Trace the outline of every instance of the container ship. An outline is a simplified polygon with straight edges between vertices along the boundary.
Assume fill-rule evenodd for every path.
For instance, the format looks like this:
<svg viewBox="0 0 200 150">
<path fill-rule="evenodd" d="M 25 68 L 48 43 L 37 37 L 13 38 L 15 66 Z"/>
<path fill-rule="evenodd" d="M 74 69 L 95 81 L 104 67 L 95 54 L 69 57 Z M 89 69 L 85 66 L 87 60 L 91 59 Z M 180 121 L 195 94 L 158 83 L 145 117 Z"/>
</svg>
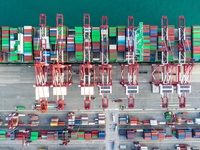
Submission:
<svg viewBox="0 0 200 150">
<path fill-rule="evenodd" d="M 168 61 L 173 62 L 178 61 L 182 54 L 183 51 L 184 57 L 187 61 L 193 60 L 195 62 L 200 62 L 200 26 L 197 25 L 193 26 L 186 26 L 184 17 L 178 19 L 179 23 L 179 27 L 177 28 L 173 25 L 168 25 L 168 19 L 161 19 L 162 25 L 161 29 L 155 25 L 145 25 L 141 22 L 135 27 L 133 17 L 129 16 L 127 26 L 123 25 L 110 27 L 107 17 L 103 16 L 102 19 L 102 25 L 99 27 L 94 27 L 90 26 L 88 29 L 90 43 L 89 43 L 91 63 L 100 63 L 102 58 L 101 53 L 104 49 L 105 43 L 103 43 L 104 35 L 108 36 L 107 42 L 108 50 L 108 62 L 113 63 L 117 62 L 126 63 L 131 57 L 136 57 L 137 61 L 142 63 L 149 62 L 161 62 L 163 49 L 168 49 Z M 52 63 L 56 61 L 58 53 L 57 49 L 62 50 L 62 62 L 67 63 L 84 63 L 84 47 L 85 35 L 84 26 L 77 26 L 73 29 L 68 29 L 68 27 L 64 25 L 64 20 L 63 15 L 57 15 L 56 20 L 56 27 L 48 26 L 46 22 L 46 15 L 42 14 L 39 20 L 39 27 L 28 26 L 20 27 L 2 26 L 0 32 L 0 63 L 29 63 L 40 62 L 43 60 L 48 63 Z M 130 49 L 134 49 L 135 54 L 134 56 L 130 53 Z M 107 26 L 108 30 L 105 32 L 103 26 Z M 162 38 L 165 31 L 166 33 L 166 38 Z M 130 48 L 130 44 L 134 46 Z"/>
</svg>

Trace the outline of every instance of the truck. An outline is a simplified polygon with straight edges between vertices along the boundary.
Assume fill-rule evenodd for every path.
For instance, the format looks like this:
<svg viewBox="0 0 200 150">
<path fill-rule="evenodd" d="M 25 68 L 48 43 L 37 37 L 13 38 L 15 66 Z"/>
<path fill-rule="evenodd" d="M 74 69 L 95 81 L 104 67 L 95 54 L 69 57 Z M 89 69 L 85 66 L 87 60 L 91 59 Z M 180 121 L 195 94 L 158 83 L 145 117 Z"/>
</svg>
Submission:
<svg viewBox="0 0 200 150">
<path fill-rule="evenodd" d="M 112 119 L 114 123 L 115 121 L 115 113 L 113 111 L 112 115 Z"/>
<path fill-rule="evenodd" d="M 114 150 L 115 146 L 115 142 L 113 141 L 111 146 L 112 148 L 112 150 Z"/>
<path fill-rule="evenodd" d="M 15 107 L 16 111 L 21 110 L 25 110 L 25 106 L 17 106 Z"/>
<path fill-rule="evenodd" d="M 44 148 L 40 148 L 37 150 L 49 150 L 49 147 L 42 147 Z"/>
<path fill-rule="evenodd" d="M 121 99 L 117 99 L 117 100 L 112 101 L 114 102 L 118 102 L 119 103 L 123 101 Z"/>
</svg>

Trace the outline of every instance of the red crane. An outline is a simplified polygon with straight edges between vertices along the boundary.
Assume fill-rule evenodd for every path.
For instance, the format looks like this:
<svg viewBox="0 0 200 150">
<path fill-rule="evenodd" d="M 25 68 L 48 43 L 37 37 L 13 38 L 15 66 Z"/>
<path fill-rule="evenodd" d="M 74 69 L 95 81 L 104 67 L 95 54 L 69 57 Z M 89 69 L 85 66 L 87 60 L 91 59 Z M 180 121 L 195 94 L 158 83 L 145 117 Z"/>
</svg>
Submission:
<svg viewBox="0 0 200 150">
<path fill-rule="evenodd" d="M 82 65 L 81 64 L 79 68 L 80 76 L 80 80 L 79 87 L 81 87 L 81 95 L 84 95 L 84 108 L 86 109 L 90 109 L 91 107 L 91 95 L 94 95 L 95 76 L 95 65 L 93 65 L 90 63 L 91 57 L 91 40 L 90 36 L 91 32 L 90 19 L 90 15 L 88 14 L 84 14 L 84 61 Z"/>
<path fill-rule="evenodd" d="M 109 94 L 113 93 L 112 92 L 112 65 L 109 64 L 108 55 L 108 18 L 105 16 L 102 17 L 101 34 L 101 65 L 98 65 L 98 79 L 97 84 L 99 88 L 99 94 L 102 95 L 102 106 L 104 109 L 108 107 Z"/>
<path fill-rule="evenodd" d="M 40 17 L 40 62 L 36 62 L 34 66 L 35 70 L 36 78 L 36 85 L 34 86 L 35 88 L 36 94 L 35 92 L 36 100 L 40 100 L 40 108 L 41 112 L 45 113 L 47 111 L 48 107 L 48 102 L 47 98 L 49 97 L 49 89 L 50 83 L 48 83 L 48 77 L 50 73 L 51 75 L 51 69 L 49 64 L 47 64 L 47 60 L 46 56 L 47 55 L 43 56 L 45 54 L 47 45 L 46 36 L 47 38 L 46 34 L 47 30 L 46 29 L 46 16 L 45 14 L 41 14 Z"/>
<path fill-rule="evenodd" d="M 138 93 L 139 93 L 139 87 L 138 80 L 139 66 L 137 62 L 137 60 L 135 60 L 136 53 L 134 49 L 134 20 L 133 16 L 128 16 L 128 26 L 126 30 L 127 30 L 128 52 L 127 51 L 128 56 L 127 58 L 128 64 L 125 64 L 121 65 L 121 83 L 125 88 L 126 95 L 128 96 L 128 108 L 134 108 L 135 94 Z"/>
<path fill-rule="evenodd" d="M 186 107 L 186 99 L 187 93 L 191 93 L 191 85 L 190 83 L 192 70 L 194 65 L 193 63 L 188 61 L 186 58 L 186 53 L 191 53 L 191 50 L 187 50 L 186 52 L 186 47 L 188 46 L 188 42 L 185 35 L 186 34 L 185 27 L 185 20 L 184 16 L 179 16 L 178 22 L 179 28 L 179 47 L 178 45 L 179 51 L 179 59 L 178 72 L 177 90 L 178 96 L 179 94 L 178 100 L 179 98 L 179 107 L 183 108 Z"/>
<path fill-rule="evenodd" d="M 18 126 L 19 120 L 19 114 L 14 112 L 8 115 L 8 129 L 14 129 Z"/>
<path fill-rule="evenodd" d="M 57 57 L 56 61 L 52 66 L 52 83 L 51 87 L 53 87 L 53 95 L 57 96 L 56 97 L 57 107 L 58 110 L 63 110 L 66 105 L 65 104 L 64 100 L 64 96 L 67 95 L 67 87 L 71 85 L 72 83 L 72 66 L 70 65 L 65 65 L 64 62 L 64 47 L 63 47 L 65 43 L 63 42 L 67 39 L 64 39 L 64 32 L 63 27 L 64 19 L 62 14 L 57 14 L 56 18 L 57 34 L 57 40 L 56 45 Z"/>
<path fill-rule="evenodd" d="M 159 92 L 161 95 L 162 103 L 162 107 L 164 108 L 168 108 L 168 105 L 170 94 L 173 93 L 174 89 L 173 87 L 176 82 L 176 78 L 173 76 L 177 74 L 177 69 L 176 65 L 168 62 L 168 59 L 169 53 L 172 53 L 172 50 L 169 44 L 167 43 L 169 42 L 168 37 L 168 20 L 167 16 L 162 16 L 161 22 L 162 26 L 162 57 L 161 64 L 153 64 L 152 67 L 152 79 L 151 83 L 158 87 L 159 85 Z"/>
</svg>

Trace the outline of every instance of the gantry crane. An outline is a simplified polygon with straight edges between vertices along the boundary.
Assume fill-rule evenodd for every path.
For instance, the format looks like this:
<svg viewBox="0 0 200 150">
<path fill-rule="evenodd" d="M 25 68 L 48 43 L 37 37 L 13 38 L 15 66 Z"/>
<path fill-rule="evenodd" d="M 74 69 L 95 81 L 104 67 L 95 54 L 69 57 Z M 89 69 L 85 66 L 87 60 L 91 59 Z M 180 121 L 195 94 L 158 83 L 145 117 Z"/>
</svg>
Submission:
<svg viewBox="0 0 200 150">
<path fill-rule="evenodd" d="M 84 14 L 84 61 L 82 65 L 81 64 L 79 68 L 80 76 L 80 80 L 79 87 L 81 87 L 81 95 L 84 95 L 84 108 L 86 109 L 90 109 L 91 107 L 91 95 L 94 95 L 95 76 L 95 65 L 93 65 L 90 63 L 91 57 L 91 40 L 90 36 L 91 32 L 90 19 L 90 15 L 88 14 Z"/>
<path fill-rule="evenodd" d="M 97 83 L 99 90 L 99 94 L 102 95 L 102 106 L 104 109 L 108 107 L 109 94 L 113 93 L 112 92 L 112 65 L 109 64 L 108 55 L 108 18 L 106 16 L 102 16 L 101 34 L 101 65 L 98 65 L 98 79 Z"/>
<path fill-rule="evenodd" d="M 62 14 L 57 14 L 56 18 L 57 34 L 56 50 L 57 52 L 57 61 L 53 64 L 52 65 L 52 83 L 51 87 L 53 87 L 53 95 L 57 96 L 56 97 L 57 107 L 58 110 L 63 110 L 65 106 L 64 97 L 66 94 L 67 96 L 67 87 L 71 85 L 72 83 L 72 66 L 70 65 L 66 65 L 65 66 L 63 56 L 64 58 L 63 51 L 64 51 L 63 44 L 64 40 L 63 36 L 64 32 L 63 31 L 63 27 L 64 19 Z M 60 21 L 62 23 L 59 23 L 59 19 Z"/>
<path fill-rule="evenodd" d="M 48 107 L 48 102 L 47 98 L 49 97 L 49 88 L 50 84 L 47 81 L 48 78 L 47 78 L 51 70 L 50 71 L 50 66 L 47 62 L 46 60 L 48 60 L 42 55 L 45 53 L 46 49 L 46 29 L 46 16 L 45 14 L 41 14 L 40 17 L 40 62 L 36 62 L 34 66 L 35 68 L 36 79 L 35 92 L 36 100 L 39 100 L 40 102 L 40 108 L 41 112 L 45 113 L 47 111 Z"/>
<path fill-rule="evenodd" d="M 178 77 L 177 88 L 177 92 L 179 96 L 178 98 L 179 100 L 179 107 L 183 108 L 186 107 L 186 99 L 187 93 L 191 93 L 191 85 L 190 83 L 192 70 L 194 65 L 193 62 L 188 61 L 186 58 L 186 53 L 191 53 L 191 50 L 186 51 L 186 47 L 188 46 L 188 42 L 186 38 L 185 31 L 185 20 L 184 16 L 179 16 L 178 22 L 179 28 L 179 47 L 178 45 L 179 51 L 179 63 L 177 67 L 178 67 Z"/>
<path fill-rule="evenodd" d="M 68 130 L 63 130 L 62 135 L 62 144 L 63 146 L 67 146 L 70 141 L 69 142 L 68 135 Z"/>
<path fill-rule="evenodd" d="M 169 44 L 167 43 L 169 42 L 168 37 L 168 19 L 166 16 L 162 16 L 161 22 L 162 26 L 162 57 L 161 64 L 152 64 L 152 81 L 151 83 L 157 86 L 159 86 L 159 92 L 161 95 L 162 103 L 162 107 L 167 109 L 170 96 L 170 93 L 173 93 L 174 90 L 173 85 L 177 83 L 176 82 L 173 76 L 177 73 L 176 65 L 168 62 L 168 57 L 170 52 L 171 54 L 172 50 Z"/>
<path fill-rule="evenodd" d="M 139 93 L 138 75 L 139 71 L 139 66 L 137 62 L 137 60 L 135 60 L 136 54 L 136 50 L 134 46 L 136 46 L 133 44 L 136 44 L 137 38 L 136 32 L 134 30 L 134 20 L 133 16 L 128 16 L 128 26 L 126 30 L 127 30 L 128 51 L 127 53 L 128 57 L 127 58 L 128 64 L 125 64 L 121 65 L 121 83 L 125 88 L 126 95 L 128 96 L 128 108 L 134 108 L 134 104 L 135 96 L 136 93 Z"/>
</svg>

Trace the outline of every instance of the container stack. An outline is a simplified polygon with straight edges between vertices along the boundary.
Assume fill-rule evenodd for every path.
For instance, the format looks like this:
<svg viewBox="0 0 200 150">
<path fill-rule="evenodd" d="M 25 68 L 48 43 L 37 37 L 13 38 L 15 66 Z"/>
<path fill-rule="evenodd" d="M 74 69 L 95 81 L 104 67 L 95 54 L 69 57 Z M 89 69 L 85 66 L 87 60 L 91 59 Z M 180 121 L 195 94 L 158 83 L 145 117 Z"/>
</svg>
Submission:
<svg viewBox="0 0 200 150">
<path fill-rule="evenodd" d="M 92 30 L 92 51 L 95 52 L 100 52 L 100 28 L 98 27 L 93 27 Z"/>
<path fill-rule="evenodd" d="M 104 126 L 105 124 L 105 114 L 98 114 L 98 125 L 100 125 Z"/>
<path fill-rule="evenodd" d="M 163 129 L 158 129 L 152 130 L 154 129 L 150 130 L 152 129 L 144 129 L 143 132 L 143 136 L 144 140 L 164 140 L 166 133 Z"/>
<path fill-rule="evenodd" d="M 126 138 L 129 139 L 134 139 L 134 136 L 135 130 L 127 130 L 126 133 Z"/>
<path fill-rule="evenodd" d="M 144 40 L 143 43 L 144 41 L 143 50 L 143 61 L 150 61 L 150 25 L 143 25 L 143 36 Z"/>
<path fill-rule="evenodd" d="M 39 119 L 38 115 L 32 114 L 34 115 L 28 115 L 30 116 L 30 120 L 33 121 L 37 121 Z"/>
<path fill-rule="evenodd" d="M 83 131 L 78 131 L 78 140 L 85 140 L 84 136 L 85 132 L 86 131 L 81 130 Z"/>
<path fill-rule="evenodd" d="M 118 51 L 125 51 L 125 26 L 118 26 Z"/>
<path fill-rule="evenodd" d="M 68 126 L 74 126 L 75 124 L 75 117 L 74 113 L 68 113 L 67 117 L 68 121 Z"/>
<path fill-rule="evenodd" d="M 0 130 L 0 140 L 5 140 L 6 138 L 6 130 Z"/>
<path fill-rule="evenodd" d="M 38 126 L 39 125 L 39 121 L 37 120 L 35 121 L 31 121 L 29 122 L 29 126 Z"/>
<path fill-rule="evenodd" d="M 56 27 L 50 27 L 50 42 L 52 49 L 50 55 L 50 60 L 52 61 L 56 61 L 57 59 L 56 44 L 57 29 Z"/>
<path fill-rule="evenodd" d="M 98 139 L 98 130 L 92 130 L 92 140 Z"/>
<path fill-rule="evenodd" d="M 169 50 L 173 50 L 175 42 L 175 31 L 174 33 L 175 29 L 174 31 L 174 25 L 168 25 L 168 42 Z M 169 53 L 168 59 L 169 61 L 173 61 L 173 53 Z"/>
<path fill-rule="evenodd" d="M 75 118 L 75 125 L 82 125 L 82 121 L 81 118 Z"/>
<path fill-rule="evenodd" d="M 34 36 L 33 40 L 34 54 L 34 61 L 36 62 L 40 62 L 41 61 L 40 58 L 40 38 L 38 36 Z"/>
<path fill-rule="evenodd" d="M 122 125 L 126 125 L 127 123 L 127 118 L 125 117 L 119 117 L 119 124 Z"/>
<path fill-rule="evenodd" d="M 42 132 L 41 130 L 41 139 L 47 139 L 47 130 L 43 130 Z"/>
<path fill-rule="evenodd" d="M 112 42 L 116 40 L 116 35 L 117 37 L 116 32 L 116 27 L 109 27 L 109 38 L 110 36 L 109 43 L 109 61 L 112 62 L 118 61 L 117 60 L 117 46 L 115 42 Z"/>
<path fill-rule="evenodd" d="M 192 130 L 190 129 L 177 129 L 176 136 L 177 139 L 188 139 L 192 138 Z"/>
<path fill-rule="evenodd" d="M 138 125 L 139 124 L 139 120 L 136 118 L 130 118 L 130 125 Z"/>
<path fill-rule="evenodd" d="M 82 125 L 88 125 L 88 115 L 82 115 L 81 117 Z"/>
<path fill-rule="evenodd" d="M 52 117 L 51 119 L 50 126 L 58 126 L 58 124 L 59 118 L 57 117 Z"/>
<path fill-rule="evenodd" d="M 2 26 L 2 52 L 9 53 L 10 49 L 10 42 L 9 38 L 10 34 L 9 29 L 11 28 L 8 26 Z"/>
<path fill-rule="evenodd" d="M 67 38 L 67 51 L 70 52 L 74 52 L 75 51 L 74 40 L 74 35 L 68 35 Z"/>
<path fill-rule="evenodd" d="M 143 123 L 143 125 L 150 125 L 150 120 L 144 120 Z"/>
<path fill-rule="evenodd" d="M 38 139 L 38 132 L 31 132 L 30 140 L 33 141 L 39 140 Z"/>
<path fill-rule="evenodd" d="M 86 131 L 85 134 L 85 140 L 92 140 L 91 136 L 92 134 L 92 132 L 90 131 Z"/>
<path fill-rule="evenodd" d="M 200 129 L 194 129 L 192 130 L 193 136 L 193 138 L 200 138 Z"/>
<path fill-rule="evenodd" d="M 150 125 L 158 125 L 158 121 L 154 119 L 151 119 L 150 121 Z"/>
<path fill-rule="evenodd" d="M 54 140 L 54 132 L 50 131 L 48 131 L 47 134 L 47 140 Z"/>
<path fill-rule="evenodd" d="M 157 34 L 158 26 L 150 26 L 150 61 L 153 62 L 156 60 L 156 56 L 157 46 L 157 37 L 158 35 Z"/>
<path fill-rule="evenodd" d="M 78 138 L 78 136 L 77 131 L 72 131 L 71 134 L 71 139 L 73 140 L 77 140 Z"/>
<path fill-rule="evenodd" d="M 166 111 L 165 116 L 166 121 L 171 121 L 172 117 L 171 118 L 172 114 L 171 112 L 167 112 Z"/>
<path fill-rule="evenodd" d="M 105 140 L 105 131 L 99 131 L 98 134 L 99 140 Z"/>
<path fill-rule="evenodd" d="M 192 46 L 193 52 L 193 59 L 198 62 L 199 60 L 200 62 L 200 26 L 192 26 L 192 44 L 193 48 Z"/>
<path fill-rule="evenodd" d="M 83 28 L 81 27 L 75 27 L 75 57 L 76 61 L 83 61 Z"/>
<path fill-rule="evenodd" d="M 19 60 L 18 49 L 19 41 L 17 41 L 16 37 L 18 36 L 16 36 L 18 33 L 18 28 L 10 28 L 10 59 L 8 60 L 13 61 L 18 61 Z"/>
<path fill-rule="evenodd" d="M 126 137 L 126 130 L 124 129 L 119 129 L 119 135 L 122 136 Z"/>
<path fill-rule="evenodd" d="M 57 27 L 57 39 L 56 37 L 57 41 L 56 44 L 59 44 L 57 46 L 59 50 L 61 50 L 63 53 L 63 61 L 66 62 L 68 61 L 67 51 L 66 44 L 67 31 L 67 27 L 65 26 L 61 26 L 63 27 Z M 59 34 L 60 36 L 61 37 L 58 36 Z"/>
<path fill-rule="evenodd" d="M 15 135 L 15 139 L 18 140 L 22 140 L 24 136 L 24 134 L 25 133 L 21 132 L 18 131 Z M 30 136 L 30 138 L 31 138 L 31 137 Z"/>
<path fill-rule="evenodd" d="M 24 26 L 24 62 L 31 62 L 33 61 L 32 46 L 33 48 L 32 41 L 32 33 L 33 31 L 32 26 Z"/>
<path fill-rule="evenodd" d="M 15 140 L 15 133 L 10 133 L 10 138 L 9 136 L 10 140 Z"/>
<path fill-rule="evenodd" d="M 3 60 L 2 49 L 2 31 L 0 27 L 0 62 L 4 61 Z"/>
<path fill-rule="evenodd" d="M 191 42 L 192 44 L 191 39 L 192 39 L 191 36 L 191 27 L 186 27 L 185 32 L 186 39 L 185 42 L 186 56 L 186 60 L 189 61 L 191 60 L 191 53 L 192 51 Z"/>
</svg>

